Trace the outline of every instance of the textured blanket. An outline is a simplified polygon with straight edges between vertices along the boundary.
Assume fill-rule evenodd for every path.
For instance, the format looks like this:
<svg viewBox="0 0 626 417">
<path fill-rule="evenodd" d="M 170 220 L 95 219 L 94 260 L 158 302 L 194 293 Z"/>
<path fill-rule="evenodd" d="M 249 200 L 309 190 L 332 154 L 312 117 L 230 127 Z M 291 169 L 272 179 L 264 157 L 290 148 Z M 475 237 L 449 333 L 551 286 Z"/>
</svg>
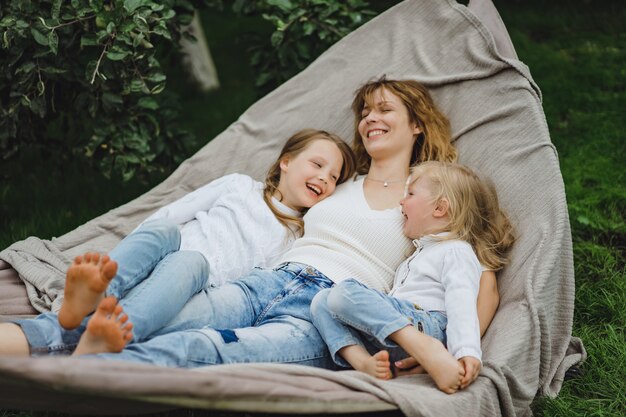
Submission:
<svg viewBox="0 0 626 417">
<path fill-rule="evenodd" d="M 63 358 L 21 359 L 0 358 L 0 402 L 4 406 L 83 411 L 106 401 L 136 413 L 171 406 L 181 406 L 243 411 L 303 413 L 400 410 L 408 416 L 447 415 L 530 415 L 530 403 L 537 393 L 554 396 L 559 392 L 566 368 L 585 359 L 581 341 L 571 337 L 574 297 L 574 278 L 571 239 L 564 190 L 556 155 L 542 110 L 540 92 L 525 65 L 517 60 L 503 25 L 490 1 L 474 1 L 471 6 L 480 17 L 452 0 L 414 0 L 401 3 L 343 39 L 320 57 L 310 67 L 249 108 L 236 122 L 183 164 L 167 180 L 139 198 L 89 222 L 66 235 L 47 241 L 31 238 L 15 244 L 0 253 L 27 284 L 29 298 L 39 312 L 60 307 L 65 270 L 71 258 L 86 251 L 108 251 L 139 222 L 161 206 L 221 175 L 238 171 L 260 179 L 288 136 L 298 129 L 309 127 L 327 129 L 350 140 L 353 127 L 349 107 L 355 90 L 366 81 L 385 74 L 390 78 L 413 78 L 425 84 L 450 119 L 461 162 L 478 169 L 495 182 L 502 204 L 511 216 L 519 234 L 510 265 L 498 275 L 502 303 L 482 342 L 484 366 L 479 379 L 465 391 L 449 396 L 438 391 L 428 376 L 410 376 L 382 382 L 353 371 L 335 372 L 291 365 L 227 365 L 194 371 Z"/>
</svg>

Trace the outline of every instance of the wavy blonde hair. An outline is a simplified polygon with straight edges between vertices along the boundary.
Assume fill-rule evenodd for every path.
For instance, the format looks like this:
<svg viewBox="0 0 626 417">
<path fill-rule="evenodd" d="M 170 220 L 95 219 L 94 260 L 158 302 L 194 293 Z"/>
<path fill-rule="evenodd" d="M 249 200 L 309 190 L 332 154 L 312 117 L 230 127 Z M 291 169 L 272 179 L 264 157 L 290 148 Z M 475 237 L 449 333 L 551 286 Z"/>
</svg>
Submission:
<svg viewBox="0 0 626 417">
<path fill-rule="evenodd" d="M 311 129 L 305 129 L 297 132 L 289 138 L 282 149 L 278 158 L 270 168 L 266 176 L 263 198 L 266 203 L 279 222 L 289 229 L 293 231 L 296 236 L 302 236 L 304 229 L 304 223 L 302 218 L 288 215 L 283 213 L 277 209 L 272 201 L 272 196 L 277 193 L 280 195 L 278 188 L 281 175 L 280 163 L 284 160 L 294 158 L 302 152 L 313 142 L 319 140 L 326 140 L 335 144 L 338 148 L 342 156 L 343 163 L 337 184 L 341 184 L 349 178 L 354 175 L 356 163 L 355 156 L 349 145 L 338 136 L 334 134 L 321 130 Z M 302 214 L 307 211 L 303 210 Z"/>
<path fill-rule="evenodd" d="M 459 164 L 436 161 L 428 161 L 419 165 L 412 170 L 411 177 L 411 184 L 423 177 L 428 180 L 431 193 L 434 201 L 447 200 L 449 220 L 447 231 L 452 232 L 445 239 L 460 239 L 468 242 L 473 248 L 481 264 L 489 269 L 498 270 L 505 266 L 507 262 L 507 253 L 515 240 L 514 229 L 507 215 L 500 207 L 495 188 L 491 181 L 483 180 L 473 171 L 467 167 Z"/>
<path fill-rule="evenodd" d="M 352 104 L 352 108 L 354 115 L 354 129 L 355 133 L 352 147 L 357 160 L 357 172 L 364 175 L 368 172 L 371 162 L 371 158 L 365 149 L 358 127 L 365 104 L 374 107 L 374 94 L 380 89 L 393 94 L 402 101 L 408 112 L 410 121 L 423 131 L 417 137 L 413 149 L 410 166 L 414 166 L 420 162 L 432 160 L 454 162 L 457 157 L 457 152 L 451 141 L 450 124 L 448 119 L 436 106 L 428 90 L 419 82 L 412 80 L 388 80 L 384 76 L 377 80 L 369 82 L 358 89 Z"/>
</svg>

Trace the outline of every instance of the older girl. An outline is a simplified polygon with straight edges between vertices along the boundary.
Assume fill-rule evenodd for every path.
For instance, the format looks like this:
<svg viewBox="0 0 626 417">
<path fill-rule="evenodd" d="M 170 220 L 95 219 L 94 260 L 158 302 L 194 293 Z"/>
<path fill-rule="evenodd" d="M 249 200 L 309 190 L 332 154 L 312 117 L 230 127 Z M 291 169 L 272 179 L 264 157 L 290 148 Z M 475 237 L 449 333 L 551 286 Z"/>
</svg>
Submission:
<svg viewBox="0 0 626 417">
<path fill-rule="evenodd" d="M 161 209 L 124 240 L 107 256 L 89 253 L 77 258 L 67 273 L 64 301 L 59 314 L 43 314 L 33 320 L 23 320 L 0 327 L 4 349 L 0 345 L 0 351 L 10 352 L 6 345 L 13 340 L 18 346 L 13 353 L 69 353 L 85 330 L 85 317 L 92 312 L 106 294 L 110 296 L 100 307 L 89 327 L 92 333 L 103 333 L 109 339 L 110 323 L 124 324 L 129 316 L 134 324 L 134 341 L 142 341 L 176 317 L 192 295 L 203 289 L 234 279 L 257 266 L 272 267 L 303 231 L 302 215 L 304 211 L 333 193 L 336 185 L 351 177 L 354 171 L 354 157 L 348 145 L 337 136 L 320 130 L 306 129 L 288 139 L 277 160 L 269 170 L 264 184 L 244 175 L 231 174 L 214 181 Z M 105 343 L 104 349 L 121 349 L 130 338 L 131 325 L 124 325 L 122 329 L 114 329 L 113 340 Z M 115 299 L 121 299 L 120 306 L 116 306 Z M 193 311 L 201 316 L 203 311 Z"/>
</svg>

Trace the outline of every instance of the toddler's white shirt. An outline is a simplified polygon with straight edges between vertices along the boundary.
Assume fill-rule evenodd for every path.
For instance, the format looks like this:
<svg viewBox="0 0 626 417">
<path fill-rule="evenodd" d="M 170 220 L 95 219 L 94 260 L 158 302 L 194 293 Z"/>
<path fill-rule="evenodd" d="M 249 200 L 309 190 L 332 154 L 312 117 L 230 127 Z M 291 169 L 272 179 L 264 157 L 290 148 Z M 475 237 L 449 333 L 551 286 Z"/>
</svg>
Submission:
<svg viewBox="0 0 626 417">
<path fill-rule="evenodd" d="M 467 242 L 460 240 L 439 240 L 434 236 L 427 236 L 413 241 L 417 250 L 399 266 L 395 275 L 393 287 L 388 295 L 410 301 L 427 311 L 433 310 L 445 312 L 448 322 L 446 333 L 448 349 L 457 359 L 466 356 L 472 356 L 481 360 L 480 333 L 477 311 L 477 299 L 482 268 L 471 246 Z"/>
</svg>

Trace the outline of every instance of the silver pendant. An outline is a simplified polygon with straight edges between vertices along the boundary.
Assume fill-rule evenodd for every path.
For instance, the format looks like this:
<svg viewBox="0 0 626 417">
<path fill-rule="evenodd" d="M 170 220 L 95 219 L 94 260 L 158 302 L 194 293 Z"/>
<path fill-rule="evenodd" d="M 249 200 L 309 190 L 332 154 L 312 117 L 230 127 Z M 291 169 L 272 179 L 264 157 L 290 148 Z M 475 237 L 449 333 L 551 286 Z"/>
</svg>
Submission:
<svg viewBox="0 0 626 417">
<path fill-rule="evenodd" d="M 388 187 L 388 182 L 386 181 L 384 181 L 383 185 L 384 187 Z"/>
</svg>

